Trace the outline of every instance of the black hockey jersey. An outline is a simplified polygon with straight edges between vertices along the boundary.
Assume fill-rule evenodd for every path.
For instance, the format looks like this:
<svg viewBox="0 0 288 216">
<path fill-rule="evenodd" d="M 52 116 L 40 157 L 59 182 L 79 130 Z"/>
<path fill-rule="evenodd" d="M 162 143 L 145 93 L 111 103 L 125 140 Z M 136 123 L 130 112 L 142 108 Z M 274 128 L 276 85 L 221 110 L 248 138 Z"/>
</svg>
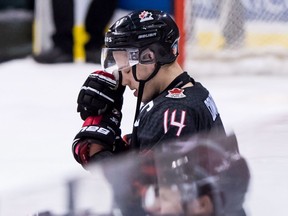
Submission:
<svg viewBox="0 0 288 216">
<path fill-rule="evenodd" d="M 141 151 L 149 150 L 158 144 L 171 139 L 180 139 L 194 135 L 199 132 L 207 132 L 216 130 L 221 134 L 225 133 L 224 127 L 215 103 L 209 91 L 198 82 L 195 82 L 186 72 L 175 79 L 179 80 L 188 78 L 192 82 L 194 86 L 184 88 L 171 86 L 155 98 L 143 106 L 134 124 L 134 137 L 132 145 L 136 146 Z"/>
</svg>

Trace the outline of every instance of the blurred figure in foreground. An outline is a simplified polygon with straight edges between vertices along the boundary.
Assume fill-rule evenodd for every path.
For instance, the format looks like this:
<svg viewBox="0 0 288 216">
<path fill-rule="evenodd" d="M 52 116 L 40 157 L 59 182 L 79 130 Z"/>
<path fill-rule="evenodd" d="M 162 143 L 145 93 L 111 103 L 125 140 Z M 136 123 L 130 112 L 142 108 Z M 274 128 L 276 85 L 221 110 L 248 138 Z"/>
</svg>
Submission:
<svg viewBox="0 0 288 216">
<path fill-rule="evenodd" d="M 73 48 L 74 40 L 72 30 L 73 32 L 74 20 L 74 0 L 52 0 L 52 5 L 53 19 L 55 27 L 55 31 L 52 36 L 52 40 L 54 45 L 51 49 L 44 52 L 38 55 L 34 56 L 35 61 L 39 63 L 53 64 L 56 63 L 66 63 L 73 62 Z M 86 30 L 89 35 L 89 39 L 85 46 L 86 58 L 86 62 L 93 63 L 100 63 L 101 55 L 101 50 L 104 43 L 104 37 L 105 29 L 113 15 L 117 5 L 117 0 L 92 0 L 87 13 L 85 21 L 85 26 Z"/>
<path fill-rule="evenodd" d="M 237 142 L 235 135 L 233 134 L 227 137 L 218 137 L 214 138 L 202 136 L 196 136 L 184 142 L 170 142 L 150 153 L 137 159 L 133 155 L 130 157 L 120 157 L 117 161 L 103 163 L 102 168 L 106 175 L 107 179 L 111 184 L 114 191 L 117 212 L 121 212 L 122 216 L 132 215 L 138 207 L 143 209 L 143 215 L 188 216 L 246 216 L 243 206 L 250 181 L 250 172 L 246 161 L 238 152 L 230 151 L 228 146 L 231 146 L 231 142 Z"/>
</svg>

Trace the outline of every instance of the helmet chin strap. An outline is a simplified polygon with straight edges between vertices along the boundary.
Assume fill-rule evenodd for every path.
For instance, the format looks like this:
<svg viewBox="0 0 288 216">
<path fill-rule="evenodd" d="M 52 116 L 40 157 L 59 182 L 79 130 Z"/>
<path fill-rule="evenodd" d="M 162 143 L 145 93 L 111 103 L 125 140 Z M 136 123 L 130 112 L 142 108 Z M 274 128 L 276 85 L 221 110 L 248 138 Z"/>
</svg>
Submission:
<svg viewBox="0 0 288 216">
<path fill-rule="evenodd" d="M 137 78 L 136 69 L 136 65 L 132 66 L 132 72 L 134 79 L 138 82 L 139 82 L 138 94 L 136 108 L 134 119 L 134 124 L 139 114 L 140 110 L 141 103 L 143 95 L 144 87 L 145 87 L 145 83 L 153 78 L 158 72 L 161 66 L 162 65 L 158 63 L 157 62 L 154 70 L 149 77 L 145 80 L 140 80 Z M 139 148 L 139 146 L 136 141 L 136 139 L 134 139 L 133 142 L 134 146 L 136 146 L 136 148 Z M 133 134 L 135 138 L 136 136 L 136 127 L 133 127 Z"/>
</svg>

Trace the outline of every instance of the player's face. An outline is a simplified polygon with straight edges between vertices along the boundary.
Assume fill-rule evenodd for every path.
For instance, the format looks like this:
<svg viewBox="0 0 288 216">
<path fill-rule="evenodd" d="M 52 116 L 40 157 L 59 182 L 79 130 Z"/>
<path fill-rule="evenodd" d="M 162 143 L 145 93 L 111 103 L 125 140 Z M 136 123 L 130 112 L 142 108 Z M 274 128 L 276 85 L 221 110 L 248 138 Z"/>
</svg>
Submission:
<svg viewBox="0 0 288 216">
<path fill-rule="evenodd" d="M 110 48 L 112 49 L 104 49 L 102 65 L 104 66 L 105 70 L 109 71 L 109 70 L 113 73 L 118 72 L 116 71 L 121 71 L 122 77 L 122 85 L 127 86 L 134 91 L 134 96 L 138 97 L 139 80 L 146 81 L 155 69 L 155 53 L 148 48 L 143 50 L 132 48 L 122 48 L 116 49 Z M 145 88 L 143 92 L 142 98 L 142 102 L 146 103 L 151 100 L 154 95 L 157 94 L 157 86 L 152 78 L 151 80 L 145 82 Z M 132 70 L 133 66 L 136 68 L 136 72 L 134 75 Z"/>
<path fill-rule="evenodd" d="M 178 214 L 182 214 L 183 212 L 182 206 L 181 203 L 181 198 L 179 192 L 176 190 L 171 190 L 171 188 L 165 187 L 161 187 L 159 190 L 159 194 L 155 195 L 154 191 L 152 190 L 156 189 L 152 186 L 147 189 L 146 195 L 144 201 L 144 209 L 148 212 L 153 214 L 151 215 L 158 215 L 173 214 L 177 215 Z"/>
<path fill-rule="evenodd" d="M 148 188 L 146 194 L 144 201 L 144 209 L 153 215 L 174 215 L 197 216 L 213 216 L 213 205 L 209 196 L 205 195 L 194 199 L 189 202 L 185 203 L 185 209 L 183 209 L 183 205 L 181 195 L 179 191 L 175 188 L 171 187 L 160 187 L 157 197 L 154 192 L 150 190 L 155 188 Z"/>
<path fill-rule="evenodd" d="M 132 90 L 134 90 L 134 96 L 138 98 L 139 82 L 135 80 L 134 75 L 133 77 L 132 67 L 130 67 L 122 70 L 121 69 L 122 75 L 122 85 L 127 85 Z M 155 64 L 137 64 L 136 67 L 136 75 L 138 80 L 145 80 L 151 75 L 155 68 Z M 142 102 L 146 103 L 150 101 L 157 92 L 157 86 L 154 79 L 148 80 L 150 81 L 145 82 L 145 86 L 142 97 Z"/>
<path fill-rule="evenodd" d="M 200 197 L 197 197 L 199 198 L 193 200 L 189 203 L 188 204 L 186 210 L 187 214 L 185 215 L 190 216 L 212 216 L 214 212 L 212 201 L 208 195 L 204 195 Z"/>
<path fill-rule="evenodd" d="M 129 67 L 129 61 L 127 55 L 125 51 L 114 51 L 113 54 L 113 56 L 115 60 L 116 64 L 118 67 L 118 68 L 120 71 L 124 69 Z"/>
</svg>

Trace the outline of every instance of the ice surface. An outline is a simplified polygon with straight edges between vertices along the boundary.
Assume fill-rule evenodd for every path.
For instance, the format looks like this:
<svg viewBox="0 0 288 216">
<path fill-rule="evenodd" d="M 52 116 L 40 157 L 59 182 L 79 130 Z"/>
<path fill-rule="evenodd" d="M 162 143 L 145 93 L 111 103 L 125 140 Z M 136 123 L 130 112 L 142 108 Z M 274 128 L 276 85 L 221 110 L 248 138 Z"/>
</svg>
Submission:
<svg viewBox="0 0 288 216">
<path fill-rule="evenodd" d="M 9 194 L 26 193 L 32 195 L 34 191 L 50 188 L 51 197 L 58 197 L 63 192 L 59 188 L 58 193 L 52 194 L 55 189 L 72 175 L 87 175 L 80 165 L 75 162 L 71 150 L 71 144 L 74 136 L 81 127 L 82 122 L 76 110 L 76 101 L 79 89 L 90 72 L 100 69 L 100 65 L 88 64 L 74 64 L 42 65 L 36 63 L 30 58 L 7 62 L 0 65 L 0 97 L 1 101 L 0 124 L 0 138 L 1 142 L 0 161 L 0 216 L 5 215 L 4 210 L 8 202 Z M 227 130 L 233 130 L 238 138 L 241 152 L 248 162 L 252 173 L 251 185 L 246 204 L 248 211 L 248 215 L 258 216 L 269 215 L 288 215 L 288 210 L 286 205 L 288 190 L 288 141 L 288 74 L 274 75 L 269 74 L 263 75 L 256 74 L 209 76 L 194 73 L 196 78 L 209 89 L 217 104 Z M 129 89 L 125 93 L 122 128 L 123 134 L 131 132 L 136 100 Z M 44 202 L 49 206 L 48 197 L 42 203 L 39 199 L 39 205 Z"/>
</svg>

